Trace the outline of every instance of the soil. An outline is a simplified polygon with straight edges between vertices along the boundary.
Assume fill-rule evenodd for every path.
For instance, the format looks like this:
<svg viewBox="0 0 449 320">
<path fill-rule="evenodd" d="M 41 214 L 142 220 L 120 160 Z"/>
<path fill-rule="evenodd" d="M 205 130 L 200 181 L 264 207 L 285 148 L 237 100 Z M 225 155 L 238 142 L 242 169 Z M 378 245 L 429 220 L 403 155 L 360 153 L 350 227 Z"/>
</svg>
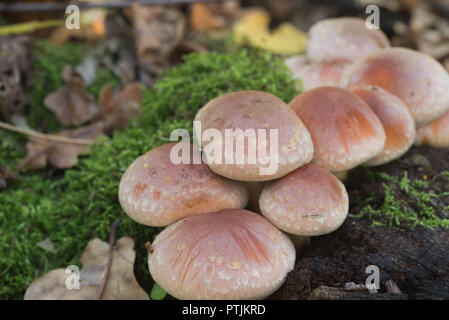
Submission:
<svg viewBox="0 0 449 320">
<path fill-rule="evenodd" d="M 422 226 L 412 227 L 406 224 L 390 226 L 372 226 L 372 216 L 368 214 L 361 218 L 348 217 L 344 224 L 332 234 L 313 238 L 311 245 L 297 260 L 294 270 L 290 272 L 285 283 L 270 299 L 311 299 L 315 297 L 339 299 L 360 299 L 377 297 L 382 300 L 382 295 L 394 298 L 394 293 L 386 292 L 385 281 L 392 280 L 397 284 L 401 292 L 397 298 L 416 299 L 449 299 L 449 229 L 440 227 L 433 230 Z M 440 173 L 449 170 L 449 151 L 427 147 L 413 147 L 405 156 L 396 161 L 374 169 L 400 179 L 406 170 L 410 179 L 426 176 L 432 182 L 428 188 L 432 189 L 433 182 L 448 179 Z M 379 208 L 383 202 L 382 197 L 371 197 L 376 194 L 383 195 L 382 179 L 366 179 L 366 169 L 358 168 L 351 172 L 348 179 L 345 183 L 351 200 L 350 214 L 358 214 L 362 208 L 368 204 L 375 208 Z M 358 295 L 333 294 L 324 287 L 344 288 L 345 283 L 365 284 L 366 278 L 370 275 L 364 272 L 369 265 L 379 266 L 381 286 L 378 295 L 372 295 L 366 291 Z M 441 218 L 448 218 L 449 196 L 440 198 L 436 204 L 436 214 Z M 396 200 L 403 200 L 409 203 L 410 199 L 399 192 Z M 372 199 L 363 202 L 355 199 Z M 321 288 L 310 295 L 313 289 Z M 324 295 L 317 291 L 327 291 Z M 446 180 L 445 189 L 449 185 Z"/>
</svg>

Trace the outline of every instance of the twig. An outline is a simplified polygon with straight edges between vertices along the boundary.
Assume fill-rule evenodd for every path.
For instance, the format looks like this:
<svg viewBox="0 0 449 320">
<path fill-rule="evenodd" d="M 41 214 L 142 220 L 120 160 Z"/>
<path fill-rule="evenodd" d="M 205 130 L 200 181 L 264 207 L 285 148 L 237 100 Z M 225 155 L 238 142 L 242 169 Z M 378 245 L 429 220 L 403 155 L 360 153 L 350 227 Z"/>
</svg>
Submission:
<svg viewBox="0 0 449 320">
<path fill-rule="evenodd" d="M 0 27 L 0 35 L 17 34 L 32 32 L 41 29 L 53 27 L 58 26 L 63 24 L 65 22 L 62 20 L 47 20 L 43 21 L 31 21 L 23 23 L 19 23 Z"/>
<path fill-rule="evenodd" d="M 105 273 L 104 277 L 101 284 L 97 298 L 97 300 L 101 300 L 110 272 L 112 264 L 113 255 L 114 245 L 115 232 L 119 224 L 119 220 L 118 222 L 117 220 L 112 223 L 109 239 L 109 253 L 108 262 Z"/>
<path fill-rule="evenodd" d="M 93 140 L 83 139 L 76 139 L 60 136 L 40 133 L 27 129 L 22 128 L 12 125 L 0 121 L 0 128 L 20 133 L 36 138 L 44 140 L 64 143 L 75 144 L 87 145 L 91 145 L 95 142 Z"/>
<path fill-rule="evenodd" d="M 99 8 L 110 9 L 119 9 L 129 7 L 136 4 L 147 6 L 162 5 L 185 4 L 197 2 L 216 2 L 219 0 L 132 0 L 130 1 L 107 2 L 107 1 L 95 3 L 85 2 L 71 2 L 67 3 L 61 2 L 20 3 L 0 3 L 0 12 L 15 12 L 38 11 L 63 11 L 70 5 L 76 5 L 80 9 L 95 9 Z"/>
</svg>

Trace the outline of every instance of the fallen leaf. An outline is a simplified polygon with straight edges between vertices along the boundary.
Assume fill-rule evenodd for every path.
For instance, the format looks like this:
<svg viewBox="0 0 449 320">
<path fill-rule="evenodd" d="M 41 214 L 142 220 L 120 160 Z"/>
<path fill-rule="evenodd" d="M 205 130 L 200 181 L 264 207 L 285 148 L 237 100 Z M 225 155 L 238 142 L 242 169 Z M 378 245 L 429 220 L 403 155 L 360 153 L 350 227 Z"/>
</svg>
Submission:
<svg viewBox="0 0 449 320">
<path fill-rule="evenodd" d="M 17 177 L 15 174 L 10 171 L 9 170 L 6 166 L 2 165 L 0 165 L 0 190 L 5 189 L 10 181 L 14 181 Z"/>
<path fill-rule="evenodd" d="M 27 102 L 27 98 L 24 90 L 30 87 L 34 79 L 33 74 L 33 62 L 31 46 L 31 42 L 29 38 L 25 36 L 0 36 L 0 116 L 9 121 L 15 115 L 16 115 Z"/>
<path fill-rule="evenodd" d="M 63 125 L 81 125 L 94 117 L 98 110 L 94 103 L 94 97 L 86 91 L 82 77 L 78 72 L 74 70 L 68 65 L 63 68 L 63 78 L 66 82 L 66 85 L 54 92 L 49 94 L 44 101 L 45 106 L 49 109 L 54 112 L 59 122 Z"/>
<path fill-rule="evenodd" d="M 49 237 L 48 237 L 43 240 L 37 243 L 36 245 L 41 248 L 45 250 L 50 252 L 55 253 L 56 251 L 55 247 L 53 243 Z"/>
<path fill-rule="evenodd" d="M 82 78 L 84 86 L 88 86 L 92 84 L 94 82 L 96 74 L 96 71 L 98 63 L 97 59 L 92 55 L 89 55 L 78 65 L 75 68 L 76 71 Z"/>
<path fill-rule="evenodd" d="M 216 15 L 208 8 L 210 4 L 198 3 L 194 3 L 191 7 L 190 22 L 190 26 L 193 31 L 202 31 L 216 29 L 224 27 L 226 23 L 224 18 L 218 15 Z"/>
<path fill-rule="evenodd" d="M 87 247 L 80 259 L 83 266 L 80 272 L 79 285 L 79 289 L 68 289 L 65 283 L 70 281 L 73 276 L 71 272 L 66 273 L 66 269 L 56 269 L 33 281 L 26 291 L 24 298 L 26 300 L 96 300 L 107 268 L 109 256 L 109 244 L 98 239 L 94 239 L 89 242 Z M 110 273 L 101 299 L 108 300 L 148 300 L 149 296 L 139 285 L 135 278 L 133 270 L 135 258 L 134 241 L 129 237 L 124 237 L 117 241 L 113 252 Z"/>
<path fill-rule="evenodd" d="M 53 167 L 60 168 L 69 168 L 75 165 L 78 160 L 78 155 L 86 151 L 87 145 L 81 144 L 58 142 L 48 140 L 44 140 L 40 138 L 31 137 L 26 147 L 27 149 L 27 156 L 18 164 L 17 169 L 23 171 L 26 169 L 40 169 L 45 168 L 48 161 Z M 103 133 L 104 126 L 102 122 L 99 122 L 72 130 L 63 130 L 54 135 L 58 136 L 76 139 L 86 139 L 93 140 Z"/>
<path fill-rule="evenodd" d="M 106 132 L 110 132 L 115 129 L 121 130 L 126 126 L 131 118 L 138 117 L 140 116 L 139 102 L 141 101 L 142 97 L 141 83 L 134 83 L 126 86 L 121 90 L 114 92 L 114 91 L 111 85 L 104 86 L 100 92 L 99 99 L 99 114 L 96 120 L 101 120 L 105 125 Z"/>
<path fill-rule="evenodd" d="M 274 53 L 283 54 L 295 54 L 304 52 L 306 48 L 307 35 L 289 23 L 283 23 L 271 33 L 269 29 L 270 17 L 266 11 L 258 9 L 259 10 L 253 10 L 248 13 L 238 22 L 234 25 L 233 32 L 234 41 L 238 44 L 243 44 L 247 43 L 255 47 L 263 48 Z"/>
<path fill-rule="evenodd" d="M 170 57 L 174 50 L 181 42 L 184 38 L 185 28 L 185 17 L 180 11 L 162 6 L 142 6 L 138 4 L 133 4 L 131 8 L 135 45 L 140 68 L 140 78 L 149 88 L 154 82 L 155 76 L 162 70 L 170 66 Z"/>
</svg>

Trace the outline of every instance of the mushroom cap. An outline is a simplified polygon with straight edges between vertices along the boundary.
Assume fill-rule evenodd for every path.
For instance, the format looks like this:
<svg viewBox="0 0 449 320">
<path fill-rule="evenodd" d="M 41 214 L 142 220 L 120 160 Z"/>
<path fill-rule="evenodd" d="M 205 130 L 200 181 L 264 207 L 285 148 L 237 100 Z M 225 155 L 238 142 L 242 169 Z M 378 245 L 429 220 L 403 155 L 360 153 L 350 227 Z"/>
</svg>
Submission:
<svg viewBox="0 0 449 320">
<path fill-rule="evenodd" d="M 322 86 L 339 86 L 341 77 L 346 67 L 350 65 L 348 62 L 336 61 L 324 61 L 308 63 L 303 61 L 303 56 L 294 56 L 285 60 L 285 63 L 291 71 L 294 79 L 301 79 L 302 84 L 305 91 Z"/>
<path fill-rule="evenodd" d="M 349 206 L 348 195 L 344 186 L 341 181 L 324 168 L 310 164 L 296 170 L 279 180 L 268 183 L 262 192 L 259 202 L 260 207 L 263 215 L 280 229 L 292 234 L 304 236 L 315 236 L 329 233 L 337 229 L 344 221 L 348 213 Z"/>
<path fill-rule="evenodd" d="M 383 164 L 398 158 L 408 151 L 414 141 L 416 132 L 413 117 L 405 104 L 397 97 L 387 91 L 375 86 L 356 87 L 351 91 L 355 93 L 367 103 L 375 113 L 382 123 L 386 136 L 385 146 L 381 153 L 367 161 L 365 165 L 370 166 L 374 166 Z"/>
<path fill-rule="evenodd" d="M 313 25 L 309 31 L 307 45 L 307 54 L 310 60 L 315 61 L 354 61 L 379 50 L 390 46 L 389 40 L 381 30 L 369 29 L 365 26 L 365 21 L 359 18 L 345 17 L 337 18 L 322 20 Z"/>
<path fill-rule="evenodd" d="M 187 216 L 201 214 L 229 208 L 242 208 L 246 206 L 248 199 L 247 189 L 241 184 L 219 176 L 212 172 L 205 163 L 193 164 L 193 152 L 190 152 L 191 164 L 174 164 L 170 158 L 170 151 L 177 143 L 169 143 L 151 150 L 134 161 L 122 177 L 119 188 L 119 199 L 122 207 L 129 217 L 139 223 L 151 226 L 165 226 Z M 185 145 L 189 151 L 193 151 L 193 145 L 180 141 L 180 146 Z"/>
<path fill-rule="evenodd" d="M 216 173 L 231 179 L 242 181 L 264 181 L 276 179 L 310 162 L 313 156 L 313 145 L 309 133 L 301 121 L 286 103 L 272 94 L 258 91 L 240 91 L 222 95 L 212 100 L 199 110 L 194 121 L 200 121 L 202 135 L 205 130 L 212 129 L 218 130 L 223 138 L 222 142 L 216 144 L 216 148 L 222 150 L 221 164 L 214 161 L 208 161 L 209 167 Z M 257 149 L 257 161 L 265 146 L 265 153 L 271 161 L 273 171 L 262 171 L 270 165 L 255 161 L 251 162 L 251 155 Z M 250 139 L 242 134 L 234 136 L 230 144 L 225 141 L 226 132 L 240 129 L 244 132 L 253 132 L 254 136 Z M 234 146 L 238 143 L 243 144 L 243 152 L 239 152 Z M 213 145 L 212 141 L 202 141 L 203 150 L 209 144 Z M 277 132 L 277 140 L 271 138 L 272 129 Z M 235 160 L 239 158 L 243 160 L 240 164 Z M 261 132 L 265 134 L 266 139 L 264 140 Z M 198 135 L 195 129 L 196 140 Z"/>
<path fill-rule="evenodd" d="M 361 98 L 347 90 L 335 87 L 319 87 L 306 92 L 293 99 L 290 105 L 302 121 L 311 135 L 315 150 L 313 163 L 334 172 L 349 170 L 365 162 L 379 154 L 383 149 L 386 139 L 384 130 L 380 121 L 372 110 Z"/>
<path fill-rule="evenodd" d="M 437 148 L 449 148 L 449 110 L 443 116 L 427 125 L 418 129 L 416 135 L 415 144 L 418 145 L 426 144 Z"/>
<path fill-rule="evenodd" d="M 152 245 L 153 251 L 149 256 L 148 262 L 151 275 L 156 282 L 171 295 L 179 299 L 261 299 L 267 297 L 284 283 L 287 273 L 293 269 L 295 261 L 295 248 L 290 239 L 263 217 L 250 211 L 234 209 L 185 218 L 169 226 L 157 236 Z"/>
<path fill-rule="evenodd" d="M 350 88 L 356 86 L 370 85 L 380 87 L 399 97 L 406 105 L 409 109 L 414 119 L 417 128 L 425 125 L 437 119 L 445 113 L 449 108 L 449 75 L 442 65 L 429 55 L 404 48 L 389 48 L 375 53 L 357 61 L 346 69 L 341 78 L 341 86 Z"/>
</svg>

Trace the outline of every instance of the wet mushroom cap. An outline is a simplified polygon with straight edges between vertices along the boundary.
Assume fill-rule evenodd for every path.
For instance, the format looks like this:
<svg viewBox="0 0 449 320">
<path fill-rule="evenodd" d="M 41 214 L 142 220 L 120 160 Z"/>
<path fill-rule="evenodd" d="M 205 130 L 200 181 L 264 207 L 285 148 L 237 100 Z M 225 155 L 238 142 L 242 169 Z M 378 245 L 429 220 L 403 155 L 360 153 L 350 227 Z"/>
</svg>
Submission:
<svg viewBox="0 0 449 320">
<path fill-rule="evenodd" d="M 148 263 L 152 278 L 165 290 L 171 295 L 179 299 L 261 299 L 267 297 L 284 283 L 287 273 L 293 269 L 295 261 L 295 248 L 289 238 L 262 216 L 246 210 L 233 209 L 185 218 L 169 226 L 157 236 L 152 245 L 154 251 L 149 254 Z"/>
<path fill-rule="evenodd" d="M 204 150 L 213 145 L 222 152 L 222 157 L 216 156 L 220 161 L 207 161 L 211 170 L 218 174 L 231 179 L 242 181 L 266 181 L 281 177 L 311 161 L 313 154 L 313 145 L 309 133 L 297 115 L 280 99 L 269 93 L 254 91 L 240 91 L 222 95 L 210 101 L 196 114 L 195 121 L 201 121 L 202 146 Z M 205 133 L 210 129 L 219 132 L 222 138 L 221 142 L 217 142 L 213 139 L 205 141 Z M 198 145 L 199 133 L 195 130 Z M 240 151 L 237 145 L 244 146 Z"/>
<path fill-rule="evenodd" d="M 357 61 L 347 68 L 343 74 L 341 80 L 341 86 L 349 88 L 358 86 L 369 85 L 381 87 L 400 98 L 408 107 L 414 119 L 417 128 L 425 125 L 437 119 L 445 113 L 449 108 L 449 75 L 439 62 L 434 59 L 429 55 L 404 48 L 388 48 L 361 59 Z"/>
<path fill-rule="evenodd" d="M 386 163 L 402 156 L 412 145 L 414 141 L 416 132 L 413 117 L 405 104 L 397 97 L 382 88 L 372 86 L 356 87 L 351 91 L 355 93 L 367 103 L 381 121 L 386 134 L 386 140 L 384 148 L 380 154 L 366 162 L 365 165 L 370 166 L 380 165 Z"/>
<path fill-rule="evenodd" d="M 311 135 L 315 150 L 313 163 L 334 172 L 349 170 L 361 164 L 378 155 L 383 149 L 385 142 L 385 133 L 380 121 L 372 110 L 361 98 L 347 90 L 335 87 L 319 87 L 306 92 L 293 99 L 290 105 L 302 121 Z"/>
<path fill-rule="evenodd" d="M 347 61 L 351 62 L 384 48 L 390 47 L 389 40 L 381 30 L 369 29 L 365 26 L 365 21 L 361 19 L 348 17 L 328 19 L 317 22 L 312 26 L 308 34 L 307 49 L 307 54 L 310 60 L 315 61 Z"/>
<path fill-rule="evenodd" d="M 417 145 L 421 145 L 423 144 L 438 148 L 449 148 L 449 110 L 443 116 L 427 125 L 417 130 L 415 144 Z"/>
<path fill-rule="evenodd" d="M 211 212 L 229 208 L 242 208 L 246 206 L 248 199 L 247 189 L 241 184 L 219 176 L 213 173 L 204 162 L 197 164 L 193 163 L 193 145 L 181 142 L 166 144 L 152 150 L 135 160 L 123 175 L 119 188 L 119 199 L 122 207 L 129 217 L 139 223 L 151 226 L 165 226 L 187 216 Z M 172 148 L 177 145 L 179 147 L 185 146 L 185 150 L 190 150 L 190 164 L 174 164 L 170 155 Z"/>
<path fill-rule="evenodd" d="M 344 186 L 341 181 L 324 168 L 310 164 L 295 170 L 295 171 L 280 179 L 267 184 L 262 193 L 259 202 L 262 214 L 280 229 L 291 234 L 306 236 L 315 236 L 329 233 L 337 229 L 344 221 L 348 213 L 349 204 L 348 199 L 348 195 Z"/>
<path fill-rule="evenodd" d="M 286 60 L 285 63 L 291 71 L 294 79 L 301 79 L 303 88 L 305 91 L 322 86 L 339 86 L 341 77 L 346 67 L 350 66 L 349 62 L 328 61 L 314 62 L 310 63 L 302 61 L 303 57 L 291 57 Z"/>
</svg>

